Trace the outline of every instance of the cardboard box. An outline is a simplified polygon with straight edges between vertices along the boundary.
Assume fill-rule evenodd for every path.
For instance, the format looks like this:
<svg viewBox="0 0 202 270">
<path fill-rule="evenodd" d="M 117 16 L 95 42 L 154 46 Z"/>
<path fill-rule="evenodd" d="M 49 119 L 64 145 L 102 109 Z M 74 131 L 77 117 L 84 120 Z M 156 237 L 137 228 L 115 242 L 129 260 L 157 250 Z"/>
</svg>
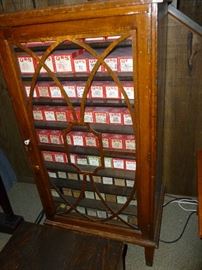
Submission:
<svg viewBox="0 0 202 270">
<path fill-rule="evenodd" d="M 74 83 L 69 82 L 67 83 L 63 83 L 63 87 L 65 92 L 69 98 L 77 98 L 76 87 L 76 83 L 72 82 Z"/>
<path fill-rule="evenodd" d="M 113 178 L 111 177 L 104 177 L 103 175 L 102 180 L 103 184 L 109 185 L 113 185 Z"/>
<path fill-rule="evenodd" d="M 107 124 L 109 123 L 109 119 L 108 112 L 107 113 L 106 108 L 99 107 L 95 107 L 94 110 L 94 117 L 95 123 Z"/>
<path fill-rule="evenodd" d="M 73 145 L 72 136 L 71 137 L 71 133 L 72 132 L 66 134 L 66 141 L 68 145 Z"/>
<path fill-rule="evenodd" d="M 113 168 L 118 169 L 124 170 L 125 168 L 124 160 L 122 159 L 117 158 L 113 158 L 112 160 L 113 164 Z"/>
<path fill-rule="evenodd" d="M 45 84 L 42 83 L 38 84 L 36 88 L 37 88 L 37 96 L 40 97 L 49 98 L 51 96 L 50 93 L 49 89 L 49 85 L 45 83 L 43 83 Z"/>
<path fill-rule="evenodd" d="M 125 169 L 128 170 L 132 171 L 136 171 L 136 161 L 134 160 L 125 160 Z"/>
<path fill-rule="evenodd" d="M 115 83 L 110 82 L 106 82 L 105 85 L 106 98 L 111 99 L 120 99 L 120 92 L 118 88 L 119 87 L 114 84 Z"/>
<path fill-rule="evenodd" d="M 88 165 L 88 158 L 86 156 L 82 155 L 77 155 L 76 164 L 81 165 Z"/>
<path fill-rule="evenodd" d="M 113 53 L 109 54 L 105 59 L 104 62 L 108 65 L 111 70 L 117 72 L 118 70 L 118 59 L 115 53 Z M 108 69 L 104 68 L 104 72 L 107 72 L 107 70 Z"/>
<path fill-rule="evenodd" d="M 35 71 L 35 66 L 33 58 L 31 56 L 24 54 L 18 54 L 17 57 L 21 73 L 26 74 L 33 74 Z"/>
<path fill-rule="evenodd" d="M 53 84 L 50 84 L 49 87 L 50 94 L 51 98 L 62 98 L 62 96 L 61 91 L 59 87 Z"/>
<path fill-rule="evenodd" d="M 88 61 L 87 56 L 88 53 L 83 53 L 83 54 L 76 56 L 73 61 L 74 61 L 74 69 L 75 73 L 88 73 L 89 71 Z"/>
<path fill-rule="evenodd" d="M 54 162 L 54 152 L 46 151 L 42 151 L 42 155 L 44 160 L 50 162 Z"/>
<path fill-rule="evenodd" d="M 112 168 L 113 166 L 112 162 L 112 158 L 106 157 L 105 156 L 104 161 L 105 168 Z"/>
<path fill-rule="evenodd" d="M 128 99 L 133 100 L 134 100 L 135 96 L 135 92 L 134 88 L 133 83 L 127 82 L 123 82 L 122 84 L 125 92 L 128 97 Z M 121 97 L 123 98 L 123 94 Z"/>
<path fill-rule="evenodd" d="M 94 123 L 95 122 L 94 119 L 94 108 L 92 107 L 86 107 L 84 115 L 84 122 L 89 123 Z"/>
<path fill-rule="evenodd" d="M 110 148 L 110 139 L 111 135 L 112 134 L 102 133 L 102 142 L 103 148 Z"/>
<path fill-rule="evenodd" d="M 50 143 L 53 144 L 57 144 L 61 145 L 65 142 L 63 142 L 62 132 L 58 130 L 50 130 L 49 133 Z"/>
<path fill-rule="evenodd" d="M 64 153 L 58 152 L 54 152 L 54 161 L 56 162 L 63 163 L 67 163 L 67 155 Z"/>
<path fill-rule="evenodd" d="M 55 108 L 55 107 L 48 106 L 44 106 L 43 109 L 45 121 L 56 121 Z"/>
<path fill-rule="evenodd" d="M 110 139 L 110 148 L 115 149 L 124 149 L 124 143 L 123 136 L 121 135 L 112 135 Z"/>
<path fill-rule="evenodd" d="M 123 124 L 126 125 L 132 125 L 133 124 L 132 121 L 131 114 L 130 114 L 128 109 L 124 109 L 126 110 L 123 110 Z"/>
<path fill-rule="evenodd" d="M 88 133 L 86 132 L 84 136 L 85 146 L 92 147 L 98 147 L 99 145 L 98 137 L 96 136 L 92 133 L 88 132 Z"/>
<path fill-rule="evenodd" d="M 109 111 L 109 122 L 110 124 L 114 124 L 123 125 L 123 109 L 119 108 L 110 108 Z"/>
<path fill-rule="evenodd" d="M 54 172 L 48 171 L 48 174 L 50 178 L 57 178 L 57 174 Z"/>
<path fill-rule="evenodd" d="M 77 156 L 76 154 L 70 154 L 70 159 L 71 163 L 76 164 Z"/>
<path fill-rule="evenodd" d="M 56 106 L 55 111 L 56 120 L 60 122 L 67 122 L 68 120 L 68 112 L 67 107 L 65 107 L 59 106 L 61 107 L 57 107 Z"/>
<path fill-rule="evenodd" d="M 117 203 L 120 204 L 125 204 L 127 201 L 127 197 L 123 196 L 117 196 Z"/>
<path fill-rule="evenodd" d="M 59 178 L 66 179 L 67 179 L 67 175 L 66 172 L 60 171 L 57 172 Z"/>
<path fill-rule="evenodd" d="M 37 129 L 36 131 L 39 143 L 43 143 L 48 144 L 50 143 L 49 136 L 49 132 L 50 131 L 46 130 Z"/>
<path fill-rule="evenodd" d="M 84 134 L 86 133 L 82 132 L 71 132 L 70 135 L 72 139 L 73 145 L 76 146 L 83 146 L 85 145 L 84 138 Z"/>
<path fill-rule="evenodd" d="M 53 72 L 55 72 L 53 57 L 54 56 L 50 55 L 46 58 L 45 63 L 45 65 Z M 47 73 L 46 69 L 42 66 L 40 70 L 40 73 Z M 43 55 L 41 54 L 43 53 L 38 53 L 37 56 L 41 59 Z M 35 59 L 35 65 L 37 68 L 38 63 Z"/>
<path fill-rule="evenodd" d="M 125 180 L 123 179 L 118 178 L 114 178 L 114 184 L 118 186 L 125 186 Z"/>
<path fill-rule="evenodd" d="M 125 147 L 126 150 L 134 150 L 136 149 L 136 145 L 135 138 L 133 135 L 124 135 Z"/>
<path fill-rule="evenodd" d="M 85 198 L 88 199 L 95 199 L 95 197 L 94 192 L 90 191 L 85 191 Z"/>
<path fill-rule="evenodd" d="M 87 156 L 88 160 L 88 164 L 92 166 L 99 167 L 100 165 L 100 157 L 96 156 Z"/>
<path fill-rule="evenodd" d="M 57 51 L 57 52 L 53 54 L 54 64 L 55 68 L 55 72 L 61 73 L 65 72 L 67 73 L 71 73 L 75 71 L 74 68 L 74 66 L 73 59 L 83 52 L 83 49 L 78 49 L 80 50 L 73 50 L 61 51 Z"/>
<path fill-rule="evenodd" d="M 33 116 L 34 120 L 41 121 L 45 120 L 43 111 L 43 107 L 39 106 L 33 106 Z"/>
<path fill-rule="evenodd" d="M 93 82 L 90 88 L 90 97 L 93 98 L 100 98 L 102 99 L 106 97 L 105 92 L 104 84 L 99 82 Z"/>
</svg>

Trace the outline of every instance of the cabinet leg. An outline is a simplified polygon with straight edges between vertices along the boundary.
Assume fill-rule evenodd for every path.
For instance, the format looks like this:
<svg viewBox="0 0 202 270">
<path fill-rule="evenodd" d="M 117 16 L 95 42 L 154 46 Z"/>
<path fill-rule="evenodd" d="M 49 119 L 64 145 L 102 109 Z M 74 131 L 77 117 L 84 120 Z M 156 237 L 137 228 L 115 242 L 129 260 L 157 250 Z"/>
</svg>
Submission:
<svg viewBox="0 0 202 270">
<path fill-rule="evenodd" d="M 153 261 L 155 248 L 153 247 L 145 247 L 145 257 L 146 265 L 151 266 L 153 265 Z"/>
</svg>

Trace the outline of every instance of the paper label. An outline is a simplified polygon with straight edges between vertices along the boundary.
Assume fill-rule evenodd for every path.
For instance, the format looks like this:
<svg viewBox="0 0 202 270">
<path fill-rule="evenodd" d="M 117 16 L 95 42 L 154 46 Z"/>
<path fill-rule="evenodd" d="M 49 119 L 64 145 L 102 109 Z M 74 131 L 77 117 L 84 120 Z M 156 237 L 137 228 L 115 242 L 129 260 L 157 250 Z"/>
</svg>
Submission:
<svg viewBox="0 0 202 270">
<path fill-rule="evenodd" d="M 75 59 L 74 62 L 75 72 L 87 72 L 87 63 L 86 59 Z"/>
<path fill-rule="evenodd" d="M 49 95 L 48 86 L 38 86 L 38 92 L 40 97 L 49 97 Z"/>
<path fill-rule="evenodd" d="M 57 121 L 67 121 L 67 119 L 66 112 L 57 112 L 56 110 L 56 117 Z"/>
<path fill-rule="evenodd" d="M 56 68 L 56 72 L 72 72 L 72 68 L 71 59 L 70 55 L 56 55 L 58 56 L 54 56 L 55 64 Z"/>
<path fill-rule="evenodd" d="M 103 184 L 112 185 L 113 183 L 113 179 L 110 177 L 103 177 Z"/>
<path fill-rule="evenodd" d="M 64 163 L 65 161 L 64 156 L 65 155 L 61 154 L 58 153 L 54 155 L 55 157 L 55 161 L 58 162 Z"/>
<path fill-rule="evenodd" d="M 113 167 L 119 169 L 124 169 L 124 160 L 118 159 L 113 159 Z"/>
<path fill-rule="evenodd" d="M 64 179 L 68 178 L 67 177 L 66 173 L 61 171 L 58 171 L 58 177 Z"/>
<path fill-rule="evenodd" d="M 111 140 L 112 146 L 112 148 L 118 149 L 122 149 L 123 147 L 123 143 L 121 139 L 113 139 Z"/>
<path fill-rule="evenodd" d="M 132 125 L 132 119 L 130 114 L 125 114 L 123 115 L 124 121 L 124 125 Z"/>
<path fill-rule="evenodd" d="M 135 171 L 136 169 L 136 162 L 134 161 L 130 161 L 126 160 L 126 170 L 130 170 Z"/>
<path fill-rule="evenodd" d="M 59 87 L 55 86 L 51 86 L 49 87 L 50 89 L 50 93 L 52 98 L 61 98 L 62 97 L 61 92 Z"/>
<path fill-rule="evenodd" d="M 120 71 L 123 72 L 132 72 L 133 70 L 133 60 L 130 58 L 121 58 L 120 61 Z"/>
<path fill-rule="evenodd" d="M 84 118 L 84 122 L 89 123 L 93 123 L 93 112 L 89 112 L 85 111 Z"/>
<path fill-rule="evenodd" d="M 127 197 L 123 196 L 117 196 L 117 203 L 121 204 L 125 204 L 127 201 Z"/>
<path fill-rule="evenodd" d="M 57 178 L 57 177 L 56 173 L 52 172 L 48 172 L 49 177 L 53 178 Z"/>
<path fill-rule="evenodd" d="M 39 137 L 39 141 L 42 143 L 49 143 L 49 139 L 47 134 L 39 134 L 38 137 Z"/>
<path fill-rule="evenodd" d="M 89 69 L 91 72 L 94 67 L 97 61 L 97 59 L 89 59 Z M 101 72 L 102 71 L 101 66 L 99 66 L 98 71 L 99 72 Z"/>
<path fill-rule="evenodd" d="M 104 98 L 103 87 L 101 86 L 91 86 L 91 94 L 92 98 Z"/>
<path fill-rule="evenodd" d="M 95 119 L 96 123 L 107 123 L 107 114 L 106 113 L 96 112 L 95 113 Z"/>
<path fill-rule="evenodd" d="M 47 121 L 55 121 L 56 119 L 55 120 L 55 115 L 54 111 L 44 111 L 45 119 Z"/>
<path fill-rule="evenodd" d="M 122 124 L 122 122 L 121 119 L 122 121 L 121 114 L 121 113 L 109 113 L 110 123 L 113 124 Z"/>
<path fill-rule="evenodd" d="M 85 198 L 90 199 L 95 199 L 94 193 L 90 191 L 85 191 Z"/>
<path fill-rule="evenodd" d="M 118 67 L 118 63 L 117 58 L 107 58 L 104 60 L 106 64 L 110 67 L 112 71 L 117 71 L 118 70 L 117 65 Z"/>
<path fill-rule="evenodd" d="M 88 136 L 85 138 L 86 146 L 97 146 L 96 143 L 96 138 L 92 136 L 93 137 Z"/>
<path fill-rule="evenodd" d="M 51 56 L 50 56 L 46 59 L 45 64 L 52 72 L 54 72 L 53 61 Z M 40 70 L 40 73 L 46 73 L 47 72 L 43 66 Z M 42 56 L 39 56 L 40 59 Z"/>
<path fill-rule="evenodd" d="M 33 112 L 33 116 L 34 120 L 43 120 L 43 116 L 42 111 L 38 110 L 34 110 Z"/>
<path fill-rule="evenodd" d="M 34 65 L 32 57 L 26 56 L 28 57 L 24 56 L 21 56 L 23 57 L 18 56 L 18 60 L 21 72 L 24 73 L 34 73 L 35 71 Z"/>
<path fill-rule="evenodd" d="M 84 145 L 83 136 L 79 135 L 73 135 L 73 145 L 78 146 L 83 146 Z"/>
<path fill-rule="evenodd" d="M 131 139 L 126 139 L 125 141 L 125 145 L 127 150 L 135 150 L 136 146 L 135 140 Z"/>
<path fill-rule="evenodd" d="M 118 87 L 114 86 L 106 86 L 106 98 L 113 98 L 118 99 L 119 98 L 119 94 Z"/>
<path fill-rule="evenodd" d="M 74 86 L 68 85 L 70 86 L 63 86 L 64 90 L 66 93 L 68 97 L 72 98 L 76 98 L 76 87 Z"/>
</svg>

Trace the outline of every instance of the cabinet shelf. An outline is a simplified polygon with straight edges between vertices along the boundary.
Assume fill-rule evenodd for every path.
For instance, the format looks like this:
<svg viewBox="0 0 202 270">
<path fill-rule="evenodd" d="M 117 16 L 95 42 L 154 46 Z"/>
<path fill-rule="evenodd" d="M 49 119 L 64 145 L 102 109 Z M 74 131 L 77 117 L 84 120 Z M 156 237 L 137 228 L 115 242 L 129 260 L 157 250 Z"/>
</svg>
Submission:
<svg viewBox="0 0 202 270">
<path fill-rule="evenodd" d="M 130 180 L 134 180 L 135 178 L 136 172 L 134 171 L 130 171 L 122 170 L 111 168 L 104 168 L 106 169 L 102 169 L 96 172 L 96 175 L 101 176 L 111 177 L 118 178 L 124 178 Z M 49 162 L 45 161 L 44 163 L 46 168 L 50 170 L 59 170 L 69 172 L 78 173 L 78 172 L 74 167 L 64 163 Z M 96 168 L 92 166 L 82 165 L 81 165 L 79 166 L 83 168 L 83 171 L 85 171 L 89 169 L 94 169 Z"/>
<path fill-rule="evenodd" d="M 127 186 L 122 187 L 113 185 L 108 185 L 100 183 L 95 183 L 95 184 L 99 191 L 104 193 L 116 195 L 120 195 L 129 196 L 133 188 L 131 187 L 125 187 Z M 74 180 L 57 178 L 50 178 L 51 182 L 59 188 L 67 187 L 66 188 L 81 190 L 82 186 L 82 181 L 80 180 Z M 87 181 L 86 184 L 86 190 L 89 191 L 93 191 L 91 183 Z"/>
<path fill-rule="evenodd" d="M 90 199 L 83 198 L 79 203 L 79 207 L 80 206 L 87 208 L 98 210 L 102 210 L 107 211 L 106 207 L 103 205 L 101 201 L 94 200 Z M 137 214 L 137 208 L 138 207 L 129 205 L 122 211 L 122 214 L 134 216 L 138 215 Z M 107 202 L 107 203 L 111 209 L 115 212 L 119 210 L 123 205 L 115 203 L 109 202 Z M 63 196 L 72 204 L 74 204 L 76 200 L 76 199 L 70 196 Z M 59 202 L 64 202 L 62 198 L 56 197 L 54 197 L 54 201 Z"/>
<path fill-rule="evenodd" d="M 89 77 L 89 73 L 55 73 L 55 74 L 61 83 L 63 80 L 64 82 L 69 81 L 87 81 L 88 77 Z M 105 72 L 99 72 L 95 74 L 94 81 L 113 81 L 112 77 L 110 76 Z M 118 72 L 120 73 L 116 73 L 121 81 L 133 81 L 133 76 L 132 72 Z M 38 81 L 53 81 L 51 77 L 50 77 L 46 74 L 40 74 L 38 77 Z M 22 77 L 21 77 L 23 81 L 31 82 L 33 74 L 22 74 Z"/>
<path fill-rule="evenodd" d="M 106 99 L 102 98 L 104 99 L 87 99 L 86 106 L 92 107 L 90 106 L 103 107 L 127 107 L 127 106 L 124 100 Z M 64 99 L 42 98 L 44 97 L 40 98 L 33 98 L 33 105 L 42 105 L 59 106 L 63 106 L 67 105 L 67 104 Z M 71 101 L 74 106 L 80 106 L 81 104 L 81 99 L 71 98 L 70 99 Z M 132 106 L 133 109 L 134 100 L 130 100 L 130 103 Z"/>
<path fill-rule="evenodd" d="M 98 124 L 90 124 L 91 128 L 98 132 L 105 133 L 109 133 L 125 135 L 133 135 L 134 133 L 132 126 L 116 125 Z M 34 121 L 35 127 L 35 128 L 48 129 L 59 130 L 63 130 L 67 128 L 69 126 L 68 123 L 64 122 L 59 122 L 53 121 L 55 122 L 45 121 Z M 77 125 L 79 126 L 75 126 L 71 129 L 74 131 L 84 131 L 88 132 L 88 130 L 85 126 L 81 126 Z"/>
<path fill-rule="evenodd" d="M 103 152 L 104 156 L 122 158 L 126 158 L 135 159 L 135 152 L 131 150 L 131 151 L 116 149 L 108 149 L 104 148 Z M 99 155 L 99 151 L 97 147 L 93 147 L 75 146 L 69 146 L 68 149 L 70 153 L 79 154 L 90 155 L 94 155 L 98 156 Z M 40 150 L 47 151 L 65 152 L 65 148 L 64 145 L 46 144 L 39 144 L 39 146 Z"/>
</svg>

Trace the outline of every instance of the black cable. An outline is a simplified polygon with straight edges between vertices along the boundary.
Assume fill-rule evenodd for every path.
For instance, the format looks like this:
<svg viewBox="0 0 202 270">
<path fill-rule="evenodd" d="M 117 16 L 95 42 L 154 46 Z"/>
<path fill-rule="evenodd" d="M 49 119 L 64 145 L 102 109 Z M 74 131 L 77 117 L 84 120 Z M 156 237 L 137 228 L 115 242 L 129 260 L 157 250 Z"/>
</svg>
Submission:
<svg viewBox="0 0 202 270">
<path fill-rule="evenodd" d="M 44 216 L 45 213 L 43 209 L 42 209 L 38 215 L 34 223 L 37 224 L 39 224 Z"/>
<path fill-rule="evenodd" d="M 181 239 L 185 231 L 190 219 L 195 212 L 196 214 L 196 211 L 194 211 L 190 213 L 187 219 L 182 231 L 179 236 L 175 239 L 171 241 L 168 241 L 160 239 L 160 242 L 170 244 L 175 243 Z"/>
</svg>

